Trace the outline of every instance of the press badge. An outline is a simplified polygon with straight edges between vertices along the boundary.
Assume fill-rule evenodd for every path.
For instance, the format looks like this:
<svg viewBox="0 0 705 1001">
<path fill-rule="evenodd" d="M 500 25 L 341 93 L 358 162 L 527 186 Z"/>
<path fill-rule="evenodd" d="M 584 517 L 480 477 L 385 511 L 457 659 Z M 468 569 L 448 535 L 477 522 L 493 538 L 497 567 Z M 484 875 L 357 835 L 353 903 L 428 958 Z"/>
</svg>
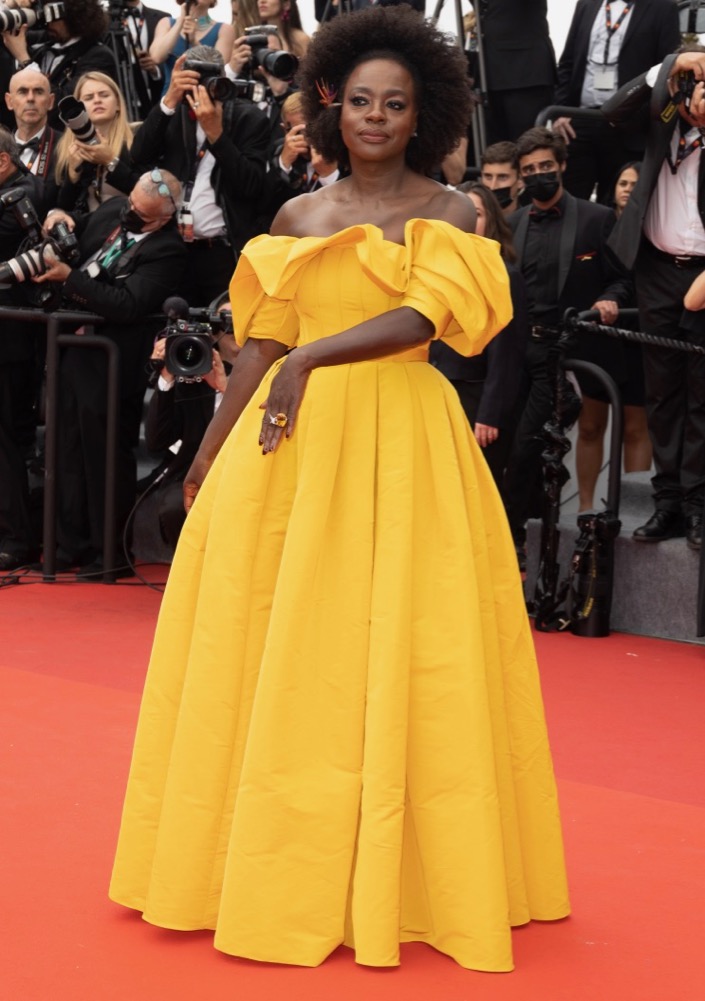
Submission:
<svg viewBox="0 0 705 1001">
<path fill-rule="evenodd" d="M 595 89 L 602 91 L 615 91 L 617 88 L 617 69 L 616 65 L 598 65 L 595 71 Z"/>
</svg>

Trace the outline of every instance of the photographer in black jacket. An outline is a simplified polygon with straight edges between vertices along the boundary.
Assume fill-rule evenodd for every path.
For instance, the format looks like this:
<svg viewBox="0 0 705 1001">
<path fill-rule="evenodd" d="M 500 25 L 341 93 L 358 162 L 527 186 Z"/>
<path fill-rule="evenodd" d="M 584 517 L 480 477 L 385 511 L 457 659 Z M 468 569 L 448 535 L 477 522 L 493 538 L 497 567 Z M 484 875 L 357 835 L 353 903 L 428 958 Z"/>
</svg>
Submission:
<svg viewBox="0 0 705 1001">
<path fill-rule="evenodd" d="M 140 168 L 146 170 L 156 163 L 174 173 L 184 185 L 183 203 L 179 215 L 180 228 L 187 247 L 187 276 L 183 295 L 193 306 L 202 306 L 212 301 L 228 287 L 238 252 L 255 231 L 255 223 L 263 190 L 270 129 L 267 117 L 251 103 L 240 99 L 212 100 L 198 70 L 187 68 L 191 62 L 216 66 L 216 76 L 225 79 L 222 55 L 213 47 L 197 45 L 176 60 L 167 92 L 160 104 L 153 109 L 137 133 L 131 150 L 133 159 Z"/>
<path fill-rule="evenodd" d="M 99 0 L 62 0 L 63 17 L 46 22 L 46 26 L 40 30 L 22 28 L 16 35 L 7 32 L 1 36 L 5 46 L 16 60 L 18 70 L 33 65 L 49 78 L 56 102 L 49 123 L 63 130 L 57 111 L 59 101 L 65 96 L 72 93 L 78 79 L 85 73 L 92 70 L 101 71 L 118 82 L 117 66 L 112 51 L 101 42 L 108 29 L 108 17 Z"/>
</svg>

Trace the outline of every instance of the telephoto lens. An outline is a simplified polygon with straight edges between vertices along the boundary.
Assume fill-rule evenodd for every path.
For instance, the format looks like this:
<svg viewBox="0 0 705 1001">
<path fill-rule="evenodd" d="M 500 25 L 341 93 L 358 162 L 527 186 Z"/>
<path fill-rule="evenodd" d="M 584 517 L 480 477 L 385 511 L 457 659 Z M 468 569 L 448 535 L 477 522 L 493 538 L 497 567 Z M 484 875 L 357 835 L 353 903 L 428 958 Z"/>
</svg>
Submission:
<svg viewBox="0 0 705 1001">
<path fill-rule="evenodd" d="M 71 130 L 78 140 L 87 144 L 96 145 L 99 141 L 95 127 L 89 118 L 84 103 L 69 95 L 63 98 L 58 105 L 59 116 L 64 124 Z"/>
<path fill-rule="evenodd" d="M 37 12 L 27 9 L 13 9 L 2 6 L 0 9 L 0 33 L 10 33 L 17 34 L 21 27 L 25 26 L 32 27 L 40 20 L 40 16 Z"/>
</svg>

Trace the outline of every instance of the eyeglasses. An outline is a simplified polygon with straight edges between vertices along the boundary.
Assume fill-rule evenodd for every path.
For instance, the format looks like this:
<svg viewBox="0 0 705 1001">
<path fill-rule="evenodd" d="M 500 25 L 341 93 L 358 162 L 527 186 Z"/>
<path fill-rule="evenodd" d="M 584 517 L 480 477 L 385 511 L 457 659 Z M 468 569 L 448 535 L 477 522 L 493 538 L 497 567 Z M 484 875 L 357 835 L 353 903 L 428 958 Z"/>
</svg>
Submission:
<svg viewBox="0 0 705 1001">
<path fill-rule="evenodd" d="M 150 177 L 153 182 L 158 185 L 157 189 L 160 196 L 167 198 L 171 201 L 175 212 L 177 208 L 175 201 L 161 171 L 157 166 L 151 172 Z"/>
</svg>

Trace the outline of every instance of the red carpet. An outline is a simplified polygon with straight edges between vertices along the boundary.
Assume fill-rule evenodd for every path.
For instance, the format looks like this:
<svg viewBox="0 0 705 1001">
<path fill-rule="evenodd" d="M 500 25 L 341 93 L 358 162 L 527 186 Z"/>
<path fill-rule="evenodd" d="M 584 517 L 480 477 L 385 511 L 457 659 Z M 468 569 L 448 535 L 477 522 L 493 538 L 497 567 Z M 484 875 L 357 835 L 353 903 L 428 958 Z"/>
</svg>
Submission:
<svg viewBox="0 0 705 1001">
<path fill-rule="evenodd" d="M 705 787 L 702 730 L 705 705 L 705 651 L 699 647 L 618 635 L 602 641 L 539 633 L 537 643 L 562 804 L 574 915 L 562 923 L 524 927 L 514 933 L 516 971 L 500 975 L 468 972 L 423 945 L 403 946 L 401 968 L 381 971 L 357 967 L 344 947 L 315 970 L 260 965 L 223 956 L 212 948 L 210 933 L 179 934 L 158 929 L 107 901 L 106 892 L 138 701 L 160 595 L 143 587 L 120 582 L 117 586 L 75 584 L 23 585 L 1 589 L 0 725 L 2 736 L 0 884 L 3 898 L 2 997 L 17 1001 L 186 1001 L 198 996 L 210 1001 L 276 999 L 311 1001 L 535 1001 L 697 1001 L 705 995 L 701 915 L 705 872 Z"/>
</svg>

